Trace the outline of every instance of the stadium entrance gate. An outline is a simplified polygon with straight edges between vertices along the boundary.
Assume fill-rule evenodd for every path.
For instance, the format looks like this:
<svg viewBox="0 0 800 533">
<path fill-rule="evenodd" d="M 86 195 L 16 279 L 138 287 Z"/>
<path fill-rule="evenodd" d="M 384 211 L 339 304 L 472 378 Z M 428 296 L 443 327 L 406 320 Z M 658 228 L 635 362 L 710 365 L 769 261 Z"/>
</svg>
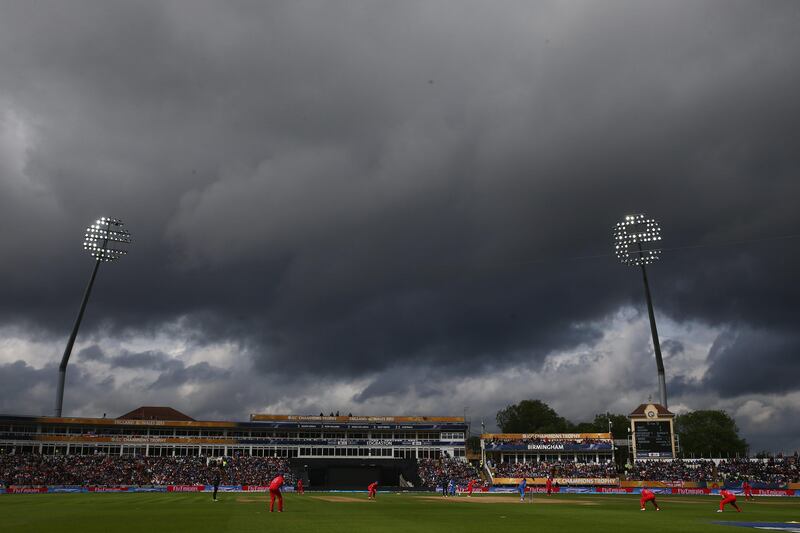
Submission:
<svg viewBox="0 0 800 533">
<path fill-rule="evenodd" d="M 308 484 L 308 488 L 312 490 L 328 490 L 332 489 L 347 490 L 365 490 L 370 483 L 377 481 L 381 487 L 401 487 L 401 478 L 417 487 L 421 486 L 418 475 L 416 460 L 408 459 L 293 459 L 292 463 L 298 476 L 304 478 Z"/>
</svg>

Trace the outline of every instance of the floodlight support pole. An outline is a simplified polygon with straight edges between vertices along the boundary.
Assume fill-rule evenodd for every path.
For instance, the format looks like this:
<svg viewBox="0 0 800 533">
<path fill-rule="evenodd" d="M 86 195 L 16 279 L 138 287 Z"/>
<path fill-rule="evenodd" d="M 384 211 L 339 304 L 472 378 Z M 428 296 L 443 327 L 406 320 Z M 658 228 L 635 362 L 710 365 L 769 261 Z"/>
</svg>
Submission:
<svg viewBox="0 0 800 533">
<path fill-rule="evenodd" d="M 667 400 L 665 373 L 656 324 L 645 264 L 641 263 L 641 268 L 643 279 L 647 305 L 655 356 L 658 375 L 660 403 L 666 408 L 668 407 Z"/>
<path fill-rule="evenodd" d="M 66 370 L 73 346 L 87 305 L 93 286 L 101 261 L 97 259 L 87 286 L 84 293 L 81 305 L 63 355 L 59 368 L 59 373 L 55 413 L 55 417 L 62 417 L 62 412 L 63 400 Z"/>
</svg>

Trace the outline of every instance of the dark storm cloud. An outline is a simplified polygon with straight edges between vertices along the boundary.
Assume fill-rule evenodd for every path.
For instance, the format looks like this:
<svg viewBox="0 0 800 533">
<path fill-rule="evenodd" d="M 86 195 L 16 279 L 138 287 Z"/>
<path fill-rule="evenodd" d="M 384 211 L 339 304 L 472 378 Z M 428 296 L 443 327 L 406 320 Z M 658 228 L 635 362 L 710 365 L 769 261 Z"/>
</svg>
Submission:
<svg viewBox="0 0 800 533">
<path fill-rule="evenodd" d="M 660 342 L 660 346 L 665 357 L 679 354 L 684 352 L 685 349 L 683 343 L 677 340 L 673 339 L 666 339 Z"/>
<path fill-rule="evenodd" d="M 711 364 L 702 385 L 718 391 L 724 397 L 755 393 L 774 393 L 798 390 L 796 375 L 800 375 L 800 336 L 796 332 L 786 335 L 771 331 L 743 328 L 738 331 L 732 332 L 716 342 L 710 353 L 709 360 Z"/>
<path fill-rule="evenodd" d="M 212 366 L 205 362 L 201 362 L 190 366 L 184 366 L 183 364 L 171 365 L 166 371 L 161 373 L 160 377 L 150 386 L 154 388 L 175 387 L 186 383 L 212 381 L 229 377 L 231 372 Z"/>
<path fill-rule="evenodd" d="M 550 351 L 597 343 L 603 333 L 591 325 L 626 305 L 643 308 L 640 278 L 607 256 L 611 227 L 625 212 L 645 211 L 661 220 L 667 247 L 706 246 L 664 252 L 664 260 L 650 270 L 658 316 L 705 325 L 744 324 L 781 340 L 798 320 L 798 240 L 762 240 L 798 232 L 800 103 L 797 99 L 800 12 L 794 2 L 481 2 L 362 2 L 220 3 L 199 1 L 132 3 L 18 1 L 0 6 L 0 216 L 0 244 L 10 259 L 0 263 L 0 324 L 27 324 L 55 340 L 66 336 L 91 265 L 78 249 L 82 228 L 97 215 L 115 215 L 128 222 L 136 240 L 128 258 L 102 267 L 81 335 L 132 338 L 172 328 L 196 348 L 228 341 L 264 375 L 355 377 L 406 365 L 470 375 L 521 363 L 539 365 Z M 224 369 L 195 363 L 175 366 L 160 352 L 103 354 L 89 349 L 77 359 L 163 372 L 158 388 L 227 378 Z M 361 393 L 360 400 L 410 390 L 410 382 L 380 378 Z M 774 372 L 794 354 L 792 343 L 765 343 Z M 714 362 L 707 386 L 727 394 L 727 381 Z M 422 371 L 416 391 L 423 396 L 432 379 Z M 679 339 L 663 346 L 670 357 L 682 353 Z M 749 245 L 719 246 L 754 239 Z"/>
<path fill-rule="evenodd" d="M 77 358 L 81 360 L 96 361 L 102 361 L 106 359 L 105 353 L 103 351 L 98 345 L 94 344 L 80 350 L 77 354 Z"/>
</svg>

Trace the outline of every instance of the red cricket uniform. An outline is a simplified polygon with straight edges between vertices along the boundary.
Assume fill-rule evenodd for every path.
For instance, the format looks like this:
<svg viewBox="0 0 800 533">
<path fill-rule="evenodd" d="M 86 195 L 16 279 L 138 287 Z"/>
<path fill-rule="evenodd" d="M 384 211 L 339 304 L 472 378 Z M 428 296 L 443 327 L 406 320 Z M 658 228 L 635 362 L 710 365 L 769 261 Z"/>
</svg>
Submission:
<svg viewBox="0 0 800 533">
<path fill-rule="evenodd" d="M 552 478 L 548 477 L 546 480 L 546 492 L 549 496 L 552 492 Z"/>
<path fill-rule="evenodd" d="M 279 475 L 273 479 L 269 486 L 270 498 L 270 512 L 273 512 L 275 499 L 277 498 L 278 502 L 278 511 L 282 513 L 283 507 L 283 500 L 282 495 L 280 489 L 284 483 L 284 479 L 283 475 Z"/>
<path fill-rule="evenodd" d="M 372 482 L 368 487 L 368 497 L 369 499 L 373 499 L 375 498 L 378 484 L 377 482 Z"/>
<path fill-rule="evenodd" d="M 467 487 L 468 495 L 471 495 L 473 491 L 474 484 L 474 480 L 469 480 Z"/>
<path fill-rule="evenodd" d="M 302 480 L 303 479 L 299 479 L 297 483 L 297 490 L 299 494 L 304 494 L 304 486 Z"/>
<path fill-rule="evenodd" d="M 752 488 L 748 482 L 744 480 L 742 487 L 743 488 L 746 499 L 754 499 L 754 496 L 752 492 Z"/>
<path fill-rule="evenodd" d="M 739 513 L 741 510 L 736 503 L 736 496 L 732 493 L 726 490 L 722 490 L 720 493 L 722 499 L 720 503 L 719 510 L 718 512 L 722 512 L 725 505 L 729 504 L 736 508 Z"/>
<path fill-rule="evenodd" d="M 646 502 L 651 501 L 657 510 L 661 510 L 660 509 L 656 501 L 655 494 L 651 491 L 647 489 L 643 489 L 641 492 L 640 504 L 641 510 L 645 510 Z"/>
</svg>

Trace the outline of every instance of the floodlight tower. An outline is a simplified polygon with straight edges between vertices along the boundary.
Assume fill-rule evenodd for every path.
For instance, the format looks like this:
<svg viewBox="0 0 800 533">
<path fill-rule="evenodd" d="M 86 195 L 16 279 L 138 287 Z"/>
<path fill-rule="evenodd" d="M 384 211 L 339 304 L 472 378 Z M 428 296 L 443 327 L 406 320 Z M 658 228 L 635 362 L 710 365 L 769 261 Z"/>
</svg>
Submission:
<svg viewBox="0 0 800 533">
<path fill-rule="evenodd" d="M 132 242 L 129 232 L 121 227 L 123 223 L 118 219 L 103 216 L 86 229 L 84 240 L 84 247 L 96 261 L 83 296 L 82 302 L 60 364 L 55 413 L 56 417 L 62 417 L 62 409 L 66 369 L 71 353 L 87 304 L 99 267 L 101 263 L 114 261 L 127 254 L 124 247 Z"/>
<path fill-rule="evenodd" d="M 641 268 L 658 373 L 660 401 L 664 408 L 668 407 L 667 400 L 665 373 L 647 275 L 646 266 L 653 263 L 659 259 L 661 251 L 659 245 L 662 238 L 660 226 L 657 221 L 642 214 L 627 215 L 622 222 L 617 223 L 614 229 L 615 251 L 617 258 L 624 264 L 630 266 L 637 266 Z"/>
</svg>

